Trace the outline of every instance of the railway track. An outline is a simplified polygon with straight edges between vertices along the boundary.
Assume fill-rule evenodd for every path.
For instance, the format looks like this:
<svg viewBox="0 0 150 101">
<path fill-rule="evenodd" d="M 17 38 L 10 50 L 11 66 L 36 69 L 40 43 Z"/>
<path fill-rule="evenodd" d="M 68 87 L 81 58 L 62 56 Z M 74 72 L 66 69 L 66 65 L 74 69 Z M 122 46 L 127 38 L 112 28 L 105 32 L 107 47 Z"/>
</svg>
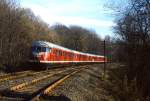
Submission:
<svg viewBox="0 0 150 101">
<path fill-rule="evenodd" d="M 29 71 L 19 72 L 15 73 L 11 73 L 3 75 L 0 75 L 0 83 L 5 81 L 17 79 L 29 76 L 32 76 L 37 75 L 41 73 L 47 73 L 51 71 L 52 70 L 46 70 L 38 72 Z M 60 68 L 56 69 L 53 71 L 58 71 L 59 69 Z"/>
<path fill-rule="evenodd" d="M 23 71 L 25 72 L 12 73 L 7 74 L 3 75 L 0 75 L 0 82 L 2 82 L 8 80 L 15 79 L 20 76 L 22 77 L 23 76 L 26 74 L 28 74 L 32 72 L 30 71 Z"/>
<path fill-rule="evenodd" d="M 24 82 L 29 82 L 33 80 L 33 79 L 38 79 L 46 75 L 48 75 L 52 73 L 57 73 L 57 71 L 61 71 L 63 69 L 57 69 L 53 70 L 52 71 L 50 70 L 38 72 L 35 72 L 31 73 L 33 72 L 30 73 L 18 75 L 14 77 L 15 76 L 9 77 L 14 79 L 6 79 L 2 82 L 0 82 L 0 91 L 2 91 L 6 89 L 12 88 L 12 87 L 23 83 Z M 33 81 L 35 82 L 37 80 Z"/>
<path fill-rule="evenodd" d="M 87 67 L 85 66 L 79 66 L 79 68 L 73 68 L 75 67 L 64 69 L 66 70 L 58 69 L 54 70 L 53 73 L 49 71 L 42 71 L 43 75 L 39 76 L 39 78 L 37 78 L 23 82 L 24 83 L 20 83 L 16 85 L 11 86 L 8 88 L 4 90 L 3 89 L 1 93 L 0 91 L 1 96 L 12 97 L 13 99 L 13 97 L 23 100 L 23 99 L 30 100 L 35 100 L 39 99 L 44 95 L 49 95 L 50 92 L 52 92 L 52 90 L 68 78 L 85 68 Z"/>
<path fill-rule="evenodd" d="M 67 74 L 67 75 L 61 77 L 50 84 L 47 85 L 34 94 L 33 97 L 32 97 L 28 100 L 35 101 L 39 101 L 42 97 L 46 95 L 47 96 L 51 95 L 50 94 L 53 90 L 55 88 L 63 82 L 68 78 L 75 74 L 83 69 L 84 68 L 78 70 L 72 71 L 72 72 Z"/>
</svg>

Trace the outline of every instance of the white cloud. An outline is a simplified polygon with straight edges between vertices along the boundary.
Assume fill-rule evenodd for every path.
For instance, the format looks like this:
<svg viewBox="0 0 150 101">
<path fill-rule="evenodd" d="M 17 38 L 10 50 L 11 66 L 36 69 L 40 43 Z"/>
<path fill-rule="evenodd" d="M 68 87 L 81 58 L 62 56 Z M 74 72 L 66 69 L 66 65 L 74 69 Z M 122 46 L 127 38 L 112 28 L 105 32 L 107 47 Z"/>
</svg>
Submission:
<svg viewBox="0 0 150 101">
<path fill-rule="evenodd" d="M 64 24 L 68 26 L 69 25 L 77 25 L 88 28 L 91 28 L 99 31 L 99 29 L 105 29 L 107 30 L 113 26 L 115 26 L 115 23 L 113 21 L 109 20 L 105 20 L 92 18 L 88 18 L 88 16 L 83 14 L 84 15 L 79 15 L 77 14 L 76 16 L 70 15 L 69 14 L 73 12 L 76 13 L 87 12 L 92 10 L 89 5 L 85 5 L 82 3 L 77 5 L 77 4 L 79 1 L 78 0 L 70 3 L 65 3 L 61 5 L 59 4 L 55 4 L 57 3 L 53 1 L 55 0 L 46 0 L 52 3 L 48 4 L 48 2 L 46 5 L 30 3 L 23 4 L 22 6 L 26 8 L 30 8 L 35 14 L 36 15 L 41 17 L 41 19 L 42 19 L 49 24 L 52 25 L 56 23 L 60 23 Z M 100 7 L 95 6 L 95 8 L 97 7 L 96 11 L 101 10 L 94 15 L 97 15 L 97 13 L 108 13 L 111 11 L 104 10 L 101 5 Z M 88 6 L 90 7 L 85 7 Z M 89 14 L 90 16 L 90 13 Z M 70 16 L 67 16 L 68 15 Z"/>
<path fill-rule="evenodd" d="M 58 16 L 60 17 L 56 16 L 54 19 L 54 21 L 63 23 L 69 25 L 73 25 L 71 24 L 77 25 L 86 26 L 90 26 L 105 27 L 110 27 L 114 25 L 114 23 L 110 21 L 102 20 L 91 19 L 80 17 L 72 17 Z"/>
<path fill-rule="evenodd" d="M 68 25 L 77 25 L 86 26 L 90 26 L 105 27 L 110 27 L 116 25 L 111 21 L 105 20 L 91 19 L 82 17 L 66 16 L 53 14 L 53 12 L 50 12 L 52 11 L 48 9 L 38 5 L 34 5 L 30 6 L 29 4 L 31 10 L 33 10 L 33 11 L 36 15 L 41 17 L 43 20 L 51 25 L 57 23 L 57 22 Z"/>
</svg>

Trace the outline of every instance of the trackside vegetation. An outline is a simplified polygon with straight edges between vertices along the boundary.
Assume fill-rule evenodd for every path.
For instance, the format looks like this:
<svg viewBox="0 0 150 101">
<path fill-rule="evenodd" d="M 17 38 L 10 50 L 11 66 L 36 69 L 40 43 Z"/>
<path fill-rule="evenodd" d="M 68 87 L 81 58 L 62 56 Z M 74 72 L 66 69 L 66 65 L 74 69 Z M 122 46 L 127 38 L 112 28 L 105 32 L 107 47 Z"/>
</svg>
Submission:
<svg viewBox="0 0 150 101">
<path fill-rule="evenodd" d="M 126 8 L 124 3 L 121 8 L 119 4 L 118 8 L 120 8 L 121 9 L 117 9 L 118 17 L 117 15 L 116 20 L 117 26 L 114 28 L 116 36 L 117 36 L 115 44 L 117 47 L 115 50 L 115 54 L 113 54 L 115 58 L 115 61 L 121 62 L 122 66 L 121 64 L 118 68 L 112 69 L 110 70 L 109 75 L 109 83 L 107 83 L 107 87 L 116 100 L 114 101 L 150 101 L 150 58 L 149 60 L 150 54 L 150 0 L 127 0 Z"/>
</svg>

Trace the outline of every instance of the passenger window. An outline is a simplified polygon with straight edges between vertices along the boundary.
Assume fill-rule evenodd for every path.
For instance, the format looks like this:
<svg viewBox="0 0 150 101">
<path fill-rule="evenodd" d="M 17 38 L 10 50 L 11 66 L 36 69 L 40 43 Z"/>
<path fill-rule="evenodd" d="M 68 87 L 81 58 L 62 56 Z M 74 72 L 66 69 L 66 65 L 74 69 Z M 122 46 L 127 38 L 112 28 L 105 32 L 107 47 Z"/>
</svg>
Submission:
<svg viewBox="0 0 150 101">
<path fill-rule="evenodd" d="M 74 54 L 71 53 L 72 57 L 74 57 Z"/>
<path fill-rule="evenodd" d="M 57 56 L 59 56 L 59 51 L 57 49 L 56 52 Z"/>
<path fill-rule="evenodd" d="M 64 51 L 63 54 L 64 57 L 66 55 Z"/>
<path fill-rule="evenodd" d="M 61 51 L 59 49 L 58 53 L 60 57 L 61 55 Z"/>
<path fill-rule="evenodd" d="M 38 52 L 42 51 L 41 50 L 41 47 L 37 47 L 36 50 Z"/>
<path fill-rule="evenodd" d="M 58 55 L 57 54 L 57 50 L 54 50 L 54 54 Z"/>
<path fill-rule="evenodd" d="M 34 45 L 32 48 L 33 53 L 34 52 L 36 52 L 36 47 Z"/>
<path fill-rule="evenodd" d="M 46 52 L 51 52 L 51 48 L 46 47 Z"/>
<path fill-rule="evenodd" d="M 41 47 L 41 52 L 46 52 L 46 47 Z"/>
</svg>

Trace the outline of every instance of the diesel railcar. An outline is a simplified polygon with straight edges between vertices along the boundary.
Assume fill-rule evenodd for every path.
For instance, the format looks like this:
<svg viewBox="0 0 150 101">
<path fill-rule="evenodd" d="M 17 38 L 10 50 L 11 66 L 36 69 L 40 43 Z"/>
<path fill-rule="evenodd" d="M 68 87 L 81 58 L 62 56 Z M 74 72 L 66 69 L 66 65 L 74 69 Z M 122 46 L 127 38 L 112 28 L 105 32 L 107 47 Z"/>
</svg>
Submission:
<svg viewBox="0 0 150 101">
<path fill-rule="evenodd" d="M 91 63 L 96 62 L 94 63 L 106 62 L 107 60 L 107 58 L 103 56 L 99 55 L 97 55 L 86 53 L 81 52 L 73 50 L 66 48 L 63 47 L 49 42 L 43 41 L 34 41 L 32 45 L 32 49 L 31 54 L 30 62 L 35 63 L 46 64 L 44 63 L 49 64 L 56 64 L 60 63 L 61 64 L 66 63 L 64 64 L 68 63 L 66 64 L 73 63 Z"/>
</svg>

